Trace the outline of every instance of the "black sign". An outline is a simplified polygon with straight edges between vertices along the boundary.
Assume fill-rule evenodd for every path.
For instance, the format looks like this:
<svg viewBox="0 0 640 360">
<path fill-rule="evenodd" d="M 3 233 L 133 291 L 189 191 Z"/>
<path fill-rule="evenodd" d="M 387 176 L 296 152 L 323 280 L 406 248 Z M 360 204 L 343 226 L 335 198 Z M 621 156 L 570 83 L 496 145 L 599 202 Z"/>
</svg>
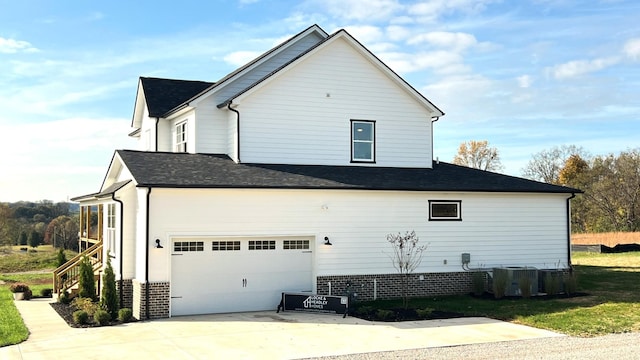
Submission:
<svg viewBox="0 0 640 360">
<path fill-rule="evenodd" d="M 295 311 L 302 311 L 328 313 L 342 313 L 346 317 L 348 310 L 348 296 L 333 296 L 299 293 L 282 293 L 282 298 L 277 310 L 278 313 L 281 309 L 284 311 L 290 310 Z"/>
</svg>

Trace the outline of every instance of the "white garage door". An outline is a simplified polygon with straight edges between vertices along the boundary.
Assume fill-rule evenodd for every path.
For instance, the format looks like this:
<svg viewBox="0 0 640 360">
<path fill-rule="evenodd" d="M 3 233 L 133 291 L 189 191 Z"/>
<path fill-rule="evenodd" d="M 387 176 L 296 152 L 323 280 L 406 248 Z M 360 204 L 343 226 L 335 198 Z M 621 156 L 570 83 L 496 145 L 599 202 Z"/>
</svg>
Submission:
<svg viewBox="0 0 640 360">
<path fill-rule="evenodd" d="M 276 310 L 282 291 L 312 291 L 312 255 L 313 241 L 309 238 L 220 239 L 186 238 L 174 238 L 172 242 L 171 271 L 171 316 L 199 314 L 268 310 Z"/>
</svg>

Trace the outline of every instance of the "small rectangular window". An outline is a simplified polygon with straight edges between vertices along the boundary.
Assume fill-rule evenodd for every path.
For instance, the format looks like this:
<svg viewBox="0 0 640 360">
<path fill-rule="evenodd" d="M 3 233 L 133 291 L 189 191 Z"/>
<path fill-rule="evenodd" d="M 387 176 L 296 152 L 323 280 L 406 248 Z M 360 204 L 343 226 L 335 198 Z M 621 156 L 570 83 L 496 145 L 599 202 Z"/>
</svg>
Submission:
<svg viewBox="0 0 640 360">
<path fill-rule="evenodd" d="M 351 137 L 352 141 L 351 148 L 351 162 L 375 162 L 375 122 L 371 121 L 361 121 L 351 120 Z"/>
<path fill-rule="evenodd" d="M 175 141 L 174 152 L 187 152 L 187 122 L 185 121 L 176 125 L 175 134 Z"/>
<path fill-rule="evenodd" d="M 174 243 L 174 252 L 200 252 L 204 251 L 204 242 L 200 241 L 177 241 L 175 242 Z"/>
<path fill-rule="evenodd" d="M 305 249 L 309 249 L 309 240 L 284 240 L 283 243 L 283 248 L 284 250 Z"/>
<path fill-rule="evenodd" d="M 275 250 L 275 241 L 273 240 L 269 240 L 263 241 L 259 240 L 257 241 L 249 241 L 248 248 L 250 250 Z"/>
<path fill-rule="evenodd" d="M 461 201 L 455 201 L 445 200 L 441 201 L 431 200 L 429 202 L 429 220 L 461 220 Z"/>
<path fill-rule="evenodd" d="M 240 241 L 215 241 L 213 242 L 212 243 L 212 251 L 239 251 L 241 247 L 240 246 Z"/>
</svg>

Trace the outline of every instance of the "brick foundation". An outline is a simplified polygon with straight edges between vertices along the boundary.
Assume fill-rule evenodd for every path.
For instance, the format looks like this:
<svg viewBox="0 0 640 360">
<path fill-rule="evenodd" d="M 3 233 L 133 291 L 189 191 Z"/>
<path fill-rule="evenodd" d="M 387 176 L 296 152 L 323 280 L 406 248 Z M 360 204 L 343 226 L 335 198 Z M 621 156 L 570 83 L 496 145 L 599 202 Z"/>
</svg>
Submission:
<svg viewBox="0 0 640 360">
<path fill-rule="evenodd" d="M 347 283 L 349 282 L 358 300 L 364 301 L 376 299 L 387 299 L 400 298 L 402 291 L 402 279 L 400 274 L 379 274 L 375 275 L 355 275 L 321 276 L 317 277 L 317 294 L 328 295 L 329 291 L 328 283 L 331 282 L 331 295 L 347 295 Z M 408 282 L 408 297 L 416 297 L 465 294 L 472 292 L 472 272 L 452 272 L 450 273 L 414 273 L 409 275 Z"/>
<path fill-rule="evenodd" d="M 170 282 L 158 282 L 156 283 L 149 283 L 149 319 L 168 318 L 170 314 Z M 146 283 L 142 283 L 134 280 L 132 283 L 133 286 L 132 307 L 133 316 L 138 319 L 143 320 L 147 318 Z"/>
<path fill-rule="evenodd" d="M 120 308 L 127 308 L 132 309 L 133 303 L 133 284 L 131 279 L 126 279 L 122 281 L 122 295 L 123 293 L 122 303 L 120 304 Z M 120 299 L 120 285 L 121 281 L 117 280 L 116 285 L 118 293 L 118 299 Z"/>
</svg>

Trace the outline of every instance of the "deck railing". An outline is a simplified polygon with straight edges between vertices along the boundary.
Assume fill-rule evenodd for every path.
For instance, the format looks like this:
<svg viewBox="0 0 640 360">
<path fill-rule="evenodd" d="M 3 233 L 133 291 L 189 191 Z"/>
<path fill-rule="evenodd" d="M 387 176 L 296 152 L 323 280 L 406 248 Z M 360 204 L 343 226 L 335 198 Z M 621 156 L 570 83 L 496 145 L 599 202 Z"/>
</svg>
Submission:
<svg viewBox="0 0 640 360">
<path fill-rule="evenodd" d="M 53 291 L 59 298 L 63 292 L 71 288 L 79 282 L 79 273 L 80 265 L 84 256 L 88 257 L 91 263 L 94 272 L 102 267 L 103 242 L 99 241 L 87 249 L 77 255 L 53 271 Z"/>
</svg>

